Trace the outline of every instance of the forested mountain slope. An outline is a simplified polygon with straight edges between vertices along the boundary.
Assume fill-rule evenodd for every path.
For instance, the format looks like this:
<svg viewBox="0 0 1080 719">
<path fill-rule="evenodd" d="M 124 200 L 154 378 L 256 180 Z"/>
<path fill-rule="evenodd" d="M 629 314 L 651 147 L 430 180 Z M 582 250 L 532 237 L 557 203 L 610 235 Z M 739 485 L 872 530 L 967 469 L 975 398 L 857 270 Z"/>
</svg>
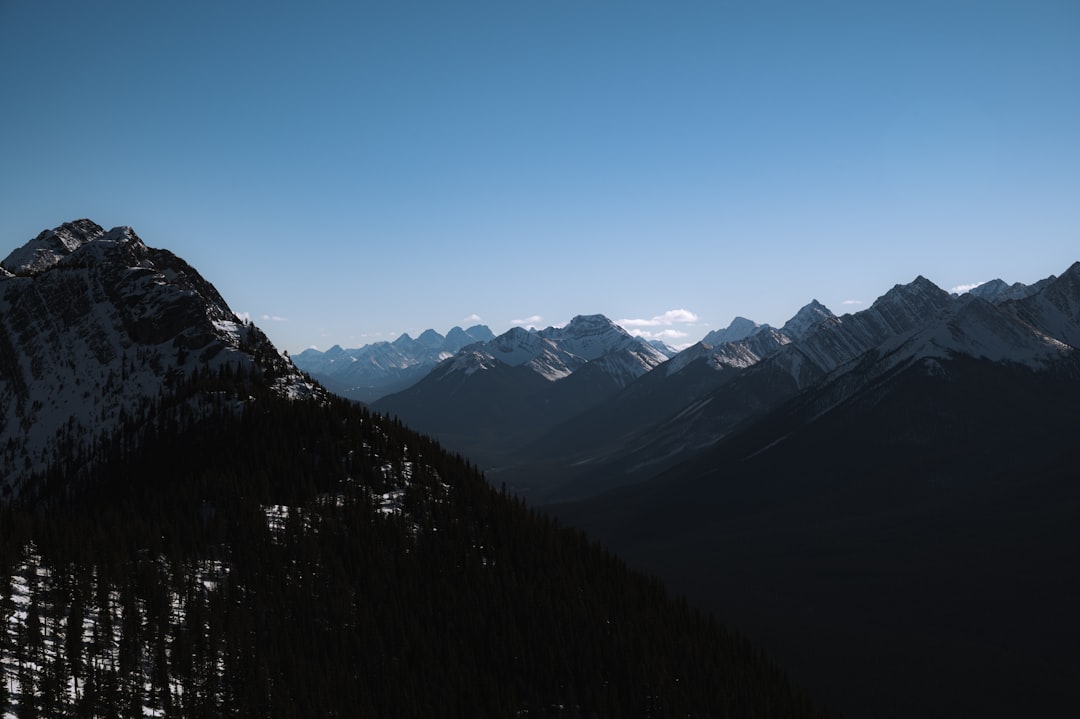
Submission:
<svg viewBox="0 0 1080 719">
<path fill-rule="evenodd" d="M 77 712 L 81 715 L 256 716 L 556 716 L 812 716 L 815 712 L 755 648 L 667 595 L 659 583 L 629 572 L 622 562 L 490 487 L 471 466 L 399 425 L 336 400 L 327 403 L 282 400 L 251 382 L 214 382 L 191 390 L 219 392 L 222 410 L 182 428 L 161 407 L 133 420 L 113 437 L 111 455 L 73 486 L 60 466 L 34 500 L 3 509 L 0 590 L 3 596 L 1 705 L 18 716 Z M 253 397 L 238 414 L 231 407 L 241 397 Z"/>
<path fill-rule="evenodd" d="M 136 337 L 121 318 L 141 310 L 137 291 L 115 296 L 93 289 L 140 275 L 126 270 L 134 235 L 85 226 L 83 236 L 53 252 L 63 228 L 41 235 L 35 252 L 4 275 L 9 306 L 43 280 L 57 292 L 39 299 L 33 327 L 16 326 L 5 316 L 12 351 L 2 368 L 14 411 L 25 412 L 49 401 L 50 374 L 22 349 L 41 346 L 39 329 L 54 347 L 95 337 L 104 327 L 111 352 L 131 350 L 124 361 L 64 362 L 75 385 L 129 371 L 149 390 L 126 398 L 107 423 L 90 432 L 58 422 L 54 439 L 33 446 L 32 462 L 17 461 L 20 482 L 0 507 L 0 715 L 29 716 L 416 716 L 796 717 L 822 715 L 761 652 L 593 544 L 489 485 L 472 465 L 395 421 L 326 394 L 266 344 L 241 341 L 260 332 L 202 312 L 173 315 L 168 336 Z M 196 310 L 191 297 L 212 297 L 171 285 L 175 279 L 150 251 L 143 274 L 147 297 L 167 297 Z M 84 417 L 99 417 L 116 400 L 96 390 L 85 393 Z M 16 431 L 5 434 L 10 458 L 28 457 Z M 207 330 L 186 345 L 185 315 Z M 44 300 L 64 297 L 68 313 Z M 169 381 L 151 381 L 166 369 Z"/>
</svg>

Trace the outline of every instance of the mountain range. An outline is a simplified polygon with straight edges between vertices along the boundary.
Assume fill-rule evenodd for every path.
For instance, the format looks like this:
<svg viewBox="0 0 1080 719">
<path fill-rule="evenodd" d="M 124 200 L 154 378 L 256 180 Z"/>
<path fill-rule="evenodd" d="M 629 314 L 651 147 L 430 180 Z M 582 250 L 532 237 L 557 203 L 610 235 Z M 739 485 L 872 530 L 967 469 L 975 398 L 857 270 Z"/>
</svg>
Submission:
<svg viewBox="0 0 1080 719">
<path fill-rule="evenodd" d="M 1076 448 L 1080 394 L 1080 262 L 1031 285 L 994 280 L 959 296 L 945 291 L 923 276 L 891 288 L 866 309 L 839 317 L 812 301 L 779 330 L 739 318 L 724 330 L 619 386 L 576 373 L 545 376 L 493 361 L 494 353 L 456 357 L 410 388 L 373 404 L 477 459 L 490 481 L 542 503 L 570 525 L 582 527 L 640 568 L 657 575 L 739 629 L 761 638 L 797 677 L 849 716 L 1068 715 L 1068 688 L 1080 680 L 1075 651 L 1080 629 L 1072 607 L 1080 593 L 1078 575 L 1066 569 L 1079 562 L 1080 458 Z"/>
<path fill-rule="evenodd" d="M 822 383 L 855 389 L 864 378 L 871 356 L 884 355 L 874 373 L 919 361 L 966 356 L 1042 369 L 1071 356 L 1075 342 L 1069 320 L 1046 314 L 1074 270 L 1060 278 L 1052 277 L 1030 286 L 993 281 L 963 295 L 951 295 L 923 277 L 891 289 L 863 311 L 838 317 L 814 299 L 778 330 L 738 316 L 730 325 L 666 360 L 658 356 L 628 364 L 610 351 L 575 365 L 557 352 L 562 342 L 589 327 L 589 332 L 632 342 L 627 333 L 602 316 L 579 317 L 562 329 L 531 333 L 517 328 L 487 343 L 466 347 L 406 390 L 377 399 L 372 406 L 395 415 L 477 460 L 493 479 L 536 501 L 562 501 L 645 479 L 715 444 L 734 430 L 772 411 L 785 401 Z"/>
<path fill-rule="evenodd" d="M 681 409 L 834 315 L 815 300 L 805 306 L 779 330 L 738 317 L 725 329 L 712 332 L 702 341 L 680 352 L 662 353 L 601 315 L 578 316 L 564 327 L 531 332 L 517 327 L 491 341 L 466 347 L 406 390 L 377 399 L 371 406 L 400 417 L 417 429 L 438 436 L 442 442 L 476 459 L 493 479 L 534 500 L 552 500 L 587 494 L 610 484 L 594 471 L 596 458 L 605 451 L 624 459 L 634 454 L 623 445 L 641 446 L 642 439 L 628 436 Z M 620 473 L 619 482 L 633 480 L 634 473 Z M 589 475 L 586 482 L 575 481 L 574 475 Z"/>
<path fill-rule="evenodd" d="M 0 713 L 294 715 L 299 711 L 420 716 L 436 714 L 805 716 L 821 713 L 756 648 L 718 627 L 712 617 L 760 642 L 813 697 L 854 717 L 1070 715 L 1077 681 L 1080 479 L 1076 410 L 1080 399 L 1080 262 L 1031 286 L 994 281 L 954 296 L 923 277 L 892 287 L 861 312 L 838 316 L 812 300 L 779 329 L 740 318 L 676 355 L 644 342 L 601 315 L 580 315 L 564 327 L 493 335 L 483 327 L 385 343 L 363 355 L 344 350 L 307 355 L 331 368 L 376 365 L 405 386 L 365 405 L 337 398 L 239 317 L 194 269 L 167 251 L 149 248 L 130 228 L 105 229 L 83 219 L 42 233 L 0 262 L 0 672 Z M 626 568 L 609 551 L 672 588 L 709 616 L 667 597 L 660 585 Z"/>
<path fill-rule="evenodd" d="M 448 359 L 465 346 L 494 339 L 494 334 L 485 325 L 477 325 L 466 329 L 454 327 L 444 336 L 433 330 L 427 330 L 414 339 L 405 333 L 392 342 L 378 342 L 354 349 L 342 349 L 338 344 L 323 352 L 312 348 L 293 356 L 295 365 L 316 379 L 327 388 L 342 396 L 370 403 L 382 396 L 404 389 L 418 381 L 442 361 Z"/>
<path fill-rule="evenodd" d="M 764 642 L 798 678 L 849 716 L 1067 716 L 1070 700 L 1064 688 L 1080 679 L 1075 647 L 1080 629 L 1073 607 L 1080 592 L 1080 579 L 1070 569 L 1080 558 L 1080 534 L 1074 526 L 1080 507 L 1080 456 L 1075 439 L 1080 428 L 1080 262 L 1032 286 L 953 296 L 922 277 L 893 288 L 862 312 L 826 320 L 645 429 L 633 427 L 622 446 L 586 459 L 593 464 L 569 480 L 591 485 L 584 498 L 551 508 L 563 521 L 582 527 L 630 560 Z"/>
<path fill-rule="evenodd" d="M 416 716 L 826 716 L 761 651 L 587 539 L 488 485 L 475 466 L 394 419 L 333 395 L 299 371 L 257 328 L 236 316 L 213 287 L 176 255 L 147 246 L 130 227 L 105 229 L 83 219 L 43 232 L 8 255 L 0 269 L 0 716 Z M 593 362 L 603 354 L 585 331 L 572 339 L 573 357 L 544 343 L 549 368 Z M 656 358 L 633 345 L 625 357 Z"/>
</svg>

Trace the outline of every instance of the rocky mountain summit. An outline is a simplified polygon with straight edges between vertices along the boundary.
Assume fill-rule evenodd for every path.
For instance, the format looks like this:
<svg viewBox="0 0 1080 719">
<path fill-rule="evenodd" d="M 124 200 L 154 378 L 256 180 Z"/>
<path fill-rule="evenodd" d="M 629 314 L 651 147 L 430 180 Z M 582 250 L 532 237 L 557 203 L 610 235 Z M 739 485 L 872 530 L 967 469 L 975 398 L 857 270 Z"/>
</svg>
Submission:
<svg viewBox="0 0 1080 719">
<path fill-rule="evenodd" d="M 104 441 L 123 418 L 157 399 L 177 382 L 198 372 L 247 371 L 273 377 L 283 395 L 309 396 L 317 390 L 272 345 L 259 329 L 236 316 L 215 289 L 188 264 L 167 250 L 149 248 L 129 226 L 106 230 L 84 218 L 44 232 L 0 261 L 0 399 L 0 477 L 8 491 L 32 474 L 44 471 L 62 446 L 70 453 Z"/>
</svg>

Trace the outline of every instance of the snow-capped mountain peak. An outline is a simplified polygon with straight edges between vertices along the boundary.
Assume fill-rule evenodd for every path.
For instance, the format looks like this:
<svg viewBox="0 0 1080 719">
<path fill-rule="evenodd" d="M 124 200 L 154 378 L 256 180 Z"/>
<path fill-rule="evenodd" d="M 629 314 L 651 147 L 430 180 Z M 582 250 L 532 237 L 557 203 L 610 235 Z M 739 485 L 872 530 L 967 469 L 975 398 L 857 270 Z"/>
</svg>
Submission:
<svg viewBox="0 0 1080 719">
<path fill-rule="evenodd" d="M 793 339 L 799 339 L 808 332 L 811 328 L 825 320 L 836 316 L 828 308 L 817 300 L 813 299 L 786 322 L 780 330 L 784 334 Z"/>
<path fill-rule="evenodd" d="M 881 328 L 891 333 L 900 333 L 919 323 L 940 315 L 949 308 L 953 300 L 949 294 L 920 274 L 913 282 L 903 285 L 896 285 L 878 299 L 866 310 L 857 314 L 871 323 L 879 324 Z"/>
<path fill-rule="evenodd" d="M 646 347 L 648 356 L 657 355 L 657 363 L 665 359 L 660 353 L 645 342 L 632 336 L 605 316 L 600 314 L 575 316 L 568 324 L 561 328 L 549 327 L 539 332 L 540 336 L 557 344 L 564 350 L 586 361 L 591 361 L 617 350 L 632 347 Z"/>
<path fill-rule="evenodd" d="M 105 235 L 104 229 L 87 218 L 65 223 L 57 228 L 43 231 L 31 241 L 11 252 L 0 264 L 13 275 L 27 275 L 41 272 L 55 265 L 83 245 Z M 129 228 L 116 228 L 122 230 Z"/>
<path fill-rule="evenodd" d="M 226 366 L 276 378 L 276 389 L 286 396 L 311 395 L 315 390 L 257 328 L 238 319 L 215 289 L 185 262 L 168 251 L 148 248 L 130 227 L 119 227 L 107 232 L 88 220 L 79 220 L 42 233 L 4 260 L 8 273 L 0 276 L 0 353 L 4 367 L 0 377 L 0 442 L 18 436 L 21 457 L 6 452 L 0 465 L 0 478 L 11 482 L 43 469 L 57 443 L 74 435 L 88 446 L 106 436 L 131 408 L 156 399 L 196 372 L 215 372 Z"/>
<path fill-rule="evenodd" d="M 480 353 L 503 365 L 514 367 L 523 365 L 550 381 L 556 381 L 569 376 L 587 364 L 591 364 L 621 386 L 667 360 L 664 354 L 644 341 L 631 335 L 602 314 L 576 316 L 564 327 L 549 327 L 536 332 L 517 326 L 488 341 L 470 345 L 460 350 L 459 355 Z M 468 369 L 470 374 L 494 366 L 490 362 L 471 359 L 466 363 L 458 362 L 456 357 L 453 368 Z"/>
<path fill-rule="evenodd" d="M 517 366 L 526 363 L 545 351 L 554 349 L 553 344 L 548 340 L 521 327 L 514 327 L 484 345 L 490 354 L 504 364 L 511 366 Z"/>
<path fill-rule="evenodd" d="M 709 332 L 702 340 L 705 344 L 715 346 L 744 339 L 758 331 L 764 326 L 744 317 L 736 316 L 726 328 Z"/>
<path fill-rule="evenodd" d="M 904 308 L 910 313 L 915 313 L 921 309 L 933 309 L 931 305 L 945 306 L 951 298 L 949 294 L 920 274 L 911 283 L 894 285 L 891 289 L 874 301 L 870 308 L 880 311 L 890 310 L 896 308 Z"/>
<path fill-rule="evenodd" d="M 1068 346 L 1017 318 L 1009 309 L 995 304 L 976 295 L 969 295 L 957 301 L 949 313 L 918 328 L 911 333 L 898 335 L 881 344 L 878 349 L 880 355 L 889 357 L 884 367 L 930 358 L 943 359 L 958 356 L 966 356 L 1002 363 L 1022 364 L 1039 370 L 1068 350 Z"/>
</svg>

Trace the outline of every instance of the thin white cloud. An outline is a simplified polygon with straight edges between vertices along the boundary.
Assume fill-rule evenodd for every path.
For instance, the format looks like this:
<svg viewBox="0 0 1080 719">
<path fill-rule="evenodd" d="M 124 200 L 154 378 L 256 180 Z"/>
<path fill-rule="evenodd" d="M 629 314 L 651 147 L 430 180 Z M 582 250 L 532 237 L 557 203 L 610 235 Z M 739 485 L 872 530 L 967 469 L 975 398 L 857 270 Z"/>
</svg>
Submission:
<svg viewBox="0 0 1080 719">
<path fill-rule="evenodd" d="M 841 304 L 844 305 L 860 305 L 865 303 L 861 300 L 853 299 L 849 299 L 847 300 L 843 300 Z"/>
<path fill-rule="evenodd" d="M 658 331 L 654 331 L 637 328 L 631 328 L 626 331 L 632 336 L 647 340 L 658 339 L 664 341 L 681 339 L 689 336 L 689 333 L 675 329 L 669 329 Z"/>
<path fill-rule="evenodd" d="M 262 319 L 267 321 L 284 322 L 288 322 L 287 318 L 275 315 L 263 314 Z"/>
<path fill-rule="evenodd" d="M 465 322 L 483 322 L 482 318 L 477 314 L 473 313 L 462 319 Z"/>
<path fill-rule="evenodd" d="M 699 318 L 695 313 L 685 309 L 673 309 L 648 319 L 638 318 L 622 319 L 615 322 L 624 328 L 645 327 L 668 326 L 675 324 L 687 324 L 696 323 Z"/>
<path fill-rule="evenodd" d="M 533 315 L 523 319 L 514 319 L 510 321 L 510 325 L 521 326 L 534 326 L 543 321 L 543 317 L 539 315 Z"/>
<path fill-rule="evenodd" d="M 250 313 L 245 311 L 246 312 L 241 312 L 237 313 L 237 316 L 242 322 L 247 323 L 251 321 Z"/>
<path fill-rule="evenodd" d="M 657 332 L 636 328 L 626 330 L 629 334 L 647 342 L 658 340 L 677 351 L 681 351 L 691 346 L 693 342 L 679 341 L 689 336 L 688 333 L 673 329 L 664 330 Z"/>
<path fill-rule="evenodd" d="M 981 281 L 968 284 L 962 284 L 957 286 L 950 289 L 950 293 L 958 294 L 962 294 L 968 292 L 973 289 L 985 283 L 985 281 Z"/>
</svg>

